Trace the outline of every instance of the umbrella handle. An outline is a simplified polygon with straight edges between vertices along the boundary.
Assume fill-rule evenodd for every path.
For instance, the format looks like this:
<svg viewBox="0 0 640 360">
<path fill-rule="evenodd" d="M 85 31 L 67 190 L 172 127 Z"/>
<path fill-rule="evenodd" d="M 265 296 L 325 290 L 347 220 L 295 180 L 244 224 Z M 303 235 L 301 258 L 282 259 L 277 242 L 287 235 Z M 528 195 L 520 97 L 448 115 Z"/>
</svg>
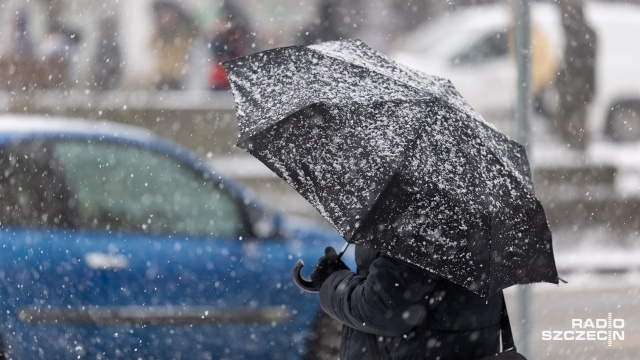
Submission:
<svg viewBox="0 0 640 360">
<path fill-rule="evenodd" d="M 303 278 L 301 275 L 301 270 L 303 266 L 304 268 L 304 263 L 302 259 L 299 259 L 296 263 L 293 270 L 293 278 L 297 286 L 303 290 L 309 292 L 317 292 L 320 290 L 320 286 L 314 286 L 312 282 Z M 338 259 L 340 259 L 347 249 L 350 243 L 346 242 L 338 255 Z"/>
<path fill-rule="evenodd" d="M 300 273 L 302 268 L 304 264 L 303 260 L 299 259 L 296 263 L 293 270 L 293 278 L 297 286 L 303 290 L 309 292 L 318 292 L 320 289 L 320 287 L 314 286 L 312 282 L 303 278 Z"/>
</svg>

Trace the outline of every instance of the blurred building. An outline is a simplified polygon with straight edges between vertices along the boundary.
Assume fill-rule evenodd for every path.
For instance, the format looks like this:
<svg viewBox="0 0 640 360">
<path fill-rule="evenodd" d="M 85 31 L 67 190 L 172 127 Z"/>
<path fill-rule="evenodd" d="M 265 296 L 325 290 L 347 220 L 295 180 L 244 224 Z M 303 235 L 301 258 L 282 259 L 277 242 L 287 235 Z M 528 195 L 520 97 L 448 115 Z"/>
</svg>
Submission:
<svg viewBox="0 0 640 360">
<path fill-rule="evenodd" d="M 256 51 L 268 48 L 302 43 L 305 30 L 309 24 L 319 24 L 323 21 L 320 17 L 322 4 L 329 4 L 331 8 L 331 28 L 342 36 L 361 39 L 381 51 L 385 52 L 399 35 L 407 32 L 443 12 L 452 11 L 459 7 L 495 2 L 503 2 L 508 0 L 453 0 L 447 1 L 429 0 L 264 0 L 257 2 L 253 0 L 170 0 L 194 18 L 198 31 L 188 56 L 188 68 L 184 87 L 190 89 L 206 89 L 206 72 L 212 59 L 207 40 L 215 31 L 216 25 L 223 21 L 222 1 L 231 2 L 243 11 L 255 32 L 252 36 L 251 49 Z M 74 53 L 74 86 L 91 88 L 92 65 L 99 43 L 101 18 L 112 17 L 118 25 L 115 36 L 120 45 L 121 56 L 124 67 L 120 72 L 121 80 L 118 84 L 127 89 L 144 89 L 153 88 L 154 77 L 153 70 L 154 57 L 150 39 L 153 31 L 152 0 L 121 1 L 117 0 L 104 0 L 98 3 L 90 0 L 38 0 L 27 2 L 20 0 L 7 0 L 0 9 L 1 28 L 0 33 L 0 55 L 9 50 L 11 40 L 10 29 L 11 19 L 19 7 L 30 14 L 29 30 L 36 46 L 44 37 L 48 24 L 56 22 L 76 31 L 81 36 Z M 640 2 L 640 0 L 629 0 L 626 2 Z"/>
</svg>

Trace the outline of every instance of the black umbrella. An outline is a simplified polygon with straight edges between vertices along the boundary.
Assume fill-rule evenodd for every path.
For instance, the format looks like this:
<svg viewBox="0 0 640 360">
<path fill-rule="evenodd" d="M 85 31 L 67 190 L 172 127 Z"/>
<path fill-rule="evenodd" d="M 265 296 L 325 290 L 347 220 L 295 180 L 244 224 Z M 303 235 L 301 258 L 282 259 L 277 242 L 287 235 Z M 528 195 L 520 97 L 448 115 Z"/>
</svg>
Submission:
<svg viewBox="0 0 640 360">
<path fill-rule="evenodd" d="M 279 48 L 236 59 L 225 64 L 235 98 L 239 129 L 238 145 L 260 160 L 301 194 L 337 229 L 347 242 L 363 245 L 419 266 L 486 297 L 508 286 L 542 281 L 558 283 L 550 232 L 541 204 L 535 196 L 524 148 L 488 124 L 465 101 L 448 80 L 411 70 L 392 61 L 359 41 L 335 41 L 316 45 Z"/>
</svg>

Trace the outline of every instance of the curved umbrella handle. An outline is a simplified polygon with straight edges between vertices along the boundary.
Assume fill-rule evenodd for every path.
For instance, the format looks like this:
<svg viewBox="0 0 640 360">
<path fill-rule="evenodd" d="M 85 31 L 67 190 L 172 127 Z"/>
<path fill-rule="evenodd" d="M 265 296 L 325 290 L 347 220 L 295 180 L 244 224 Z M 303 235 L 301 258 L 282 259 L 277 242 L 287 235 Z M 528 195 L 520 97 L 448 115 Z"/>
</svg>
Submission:
<svg viewBox="0 0 640 360">
<path fill-rule="evenodd" d="M 303 278 L 300 273 L 303 266 L 304 266 L 304 263 L 300 258 L 296 263 L 293 269 L 293 278 L 297 286 L 303 290 L 309 292 L 318 292 L 320 289 L 320 287 L 314 286 L 312 282 Z"/>
</svg>

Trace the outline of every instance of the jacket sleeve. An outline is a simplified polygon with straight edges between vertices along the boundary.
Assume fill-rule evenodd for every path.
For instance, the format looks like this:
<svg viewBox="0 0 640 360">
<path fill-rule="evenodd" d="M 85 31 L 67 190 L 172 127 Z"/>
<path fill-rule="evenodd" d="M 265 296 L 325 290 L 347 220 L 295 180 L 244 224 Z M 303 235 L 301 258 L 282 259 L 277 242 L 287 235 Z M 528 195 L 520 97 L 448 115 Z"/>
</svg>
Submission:
<svg viewBox="0 0 640 360">
<path fill-rule="evenodd" d="M 358 330 L 382 336 L 400 336 L 408 332 L 416 325 L 425 319 L 427 298 L 434 291 L 436 279 L 428 275 L 425 271 L 418 269 L 403 262 L 383 255 L 372 262 L 367 276 L 358 275 L 346 270 L 338 271 L 332 274 L 323 284 L 320 291 L 320 301 L 322 309 L 330 315 L 347 325 Z"/>
</svg>

